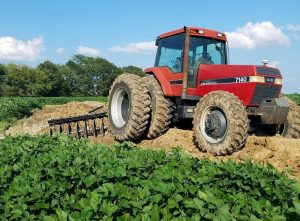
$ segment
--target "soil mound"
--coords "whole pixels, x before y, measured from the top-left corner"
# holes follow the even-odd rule
[[[45,134],[49,133],[48,120],[52,119],[61,118],[85,114],[94,109],[101,106],[105,106],[103,103],[97,102],[88,101],[86,102],[72,102],[62,105],[51,105],[45,106],[42,110],[38,110],[33,113],[33,115],[28,118],[25,118],[19,121],[16,125],[11,127],[5,131],[5,135],[12,135],[25,134],[36,135]]]

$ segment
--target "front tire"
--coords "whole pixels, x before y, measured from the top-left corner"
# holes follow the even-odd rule
[[[241,101],[234,94],[224,91],[214,91],[204,96],[199,102],[195,110],[193,124],[193,130],[194,140],[197,146],[201,151],[208,152],[214,155],[225,155],[230,154],[240,149],[246,142],[248,135],[249,123],[247,113]]]
[[[122,141],[127,140],[132,140],[140,138],[146,129],[148,123],[150,108],[150,98],[148,94],[147,88],[143,80],[138,76],[131,74],[123,74],[116,78],[111,87],[109,94],[109,101],[108,116],[112,134],[116,140]]]

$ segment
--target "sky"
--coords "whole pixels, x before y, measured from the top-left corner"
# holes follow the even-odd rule
[[[46,60],[58,63],[65,63],[75,54],[103,57],[119,66],[135,65],[144,68],[153,66],[156,50],[154,43],[157,36],[165,32],[187,26],[202,27],[221,31],[226,33],[229,41],[230,51],[230,64],[247,64],[260,65],[262,60],[268,60],[270,65],[281,70],[284,79],[283,93],[289,93],[300,92],[300,0],[254,0],[250,1],[242,0],[212,0],[208,1],[198,0],[109,0],[25,0],[0,0],[0,63],[19,63],[34,66]]]

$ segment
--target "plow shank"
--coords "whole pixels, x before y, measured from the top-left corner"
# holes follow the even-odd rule
[[[104,134],[105,130],[104,125],[104,118],[107,117],[107,112],[103,112],[99,113],[91,113],[84,115],[77,116],[64,118],[54,119],[49,120],[48,122],[50,130],[49,133],[51,137],[55,132],[68,134],[69,135],[73,135],[77,138],[85,137],[86,138],[90,136],[96,136],[99,134]],[[97,121],[99,125],[97,127]],[[83,127],[82,129],[80,128]]]

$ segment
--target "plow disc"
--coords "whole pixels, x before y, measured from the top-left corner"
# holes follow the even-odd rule
[[[104,135],[104,134],[107,129],[104,124],[104,120],[107,116],[107,112],[94,113],[95,109],[96,110],[101,108],[96,108],[85,115],[63,118],[56,119],[52,119],[48,121],[49,127],[49,133],[51,137],[55,133],[63,133],[68,135],[72,135],[79,139],[83,137],[87,138],[87,137],[91,136]]]

